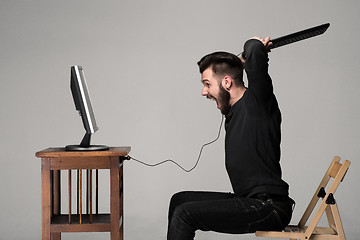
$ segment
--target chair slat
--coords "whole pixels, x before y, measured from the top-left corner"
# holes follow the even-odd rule
[[[342,165],[343,164],[341,164],[338,162],[333,162],[332,166],[330,170],[329,175],[333,178],[335,178],[339,171]]]
[[[69,213],[68,220],[70,225],[71,223],[71,210],[72,212],[71,205],[71,186],[72,182],[71,177],[71,170],[68,170],[68,187],[69,203]]]

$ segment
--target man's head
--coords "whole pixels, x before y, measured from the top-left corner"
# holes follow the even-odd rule
[[[233,89],[238,88],[244,88],[243,75],[243,65],[240,59],[235,55],[230,53],[224,52],[216,52],[207,55],[202,58],[198,63],[199,69],[202,76],[201,80],[204,86],[203,88],[202,95],[217,102],[217,107],[221,110],[222,114],[226,115],[230,108],[233,103],[231,103],[231,93]]]

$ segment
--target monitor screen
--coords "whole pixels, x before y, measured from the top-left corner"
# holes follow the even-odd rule
[[[81,66],[76,65],[71,67],[71,73],[70,86],[76,110],[78,111],[80,115],[86,132],[80,144],[81,145],[70,145],[66,146],[66,150],[73,151],[84,151],[105,150],[110,149],[106,146],[102,145],[90,145],[91,134],[95,133],[98,129],[94,114],[87,85],[83,69]]]
[[[86,132],[91,133],[95,133],[98,129],[95,118],[93,110],[91,103],[89,92],[87,86],[83,69],[81,66],[71,66],[71,81],[70,85],[72,94],[73,96],[76,109],[79,113],[82,119]]]

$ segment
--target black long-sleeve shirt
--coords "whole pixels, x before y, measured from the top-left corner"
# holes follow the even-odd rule
[[[247,41],[244,46],[243,56],[246,60],[245,65],[248,81],[248,87],[241,99],[236,102],[231,108],[226,117],[225,127],[226,131],[225,144],[225,158],[226,168],[235,194],[239,196],[249,196],[259,193],[264,193],[284,195],[288,195],[288,184],[281,179],[282,174],[280,164],[281,120],[281,115],[276,98],[273,92],[273,88],[272,81],[268,73],[268,56],[266,48],[260,41],[252,39]]]

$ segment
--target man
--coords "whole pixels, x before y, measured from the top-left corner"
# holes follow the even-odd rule
[[[232,54],[224,52],[216,52],[205,56],[198,62],[203,86],[202,95],[215,101],[222,114],[226,117],[225,127],[226,131],[225,144],[225,165],[234,193],[202,192],[181,192],[174,195],[171,200],[169,210],[168,240],[187,240],[194,239],[196,230],[238,234],[245,233],[252,233],[258,230],[282,230],[291,220],[293,201],[288,196],[288,184],[281,179],[280,155],[281,123],[281,115],[273,89],[272,81],[268,73],[268,55],[269,37],[265,38],[254,37],[245,43],[243,52],[240,58]],[[243,65],[247,74],[248,82],[248,87],[246,88],[243,81]]]

